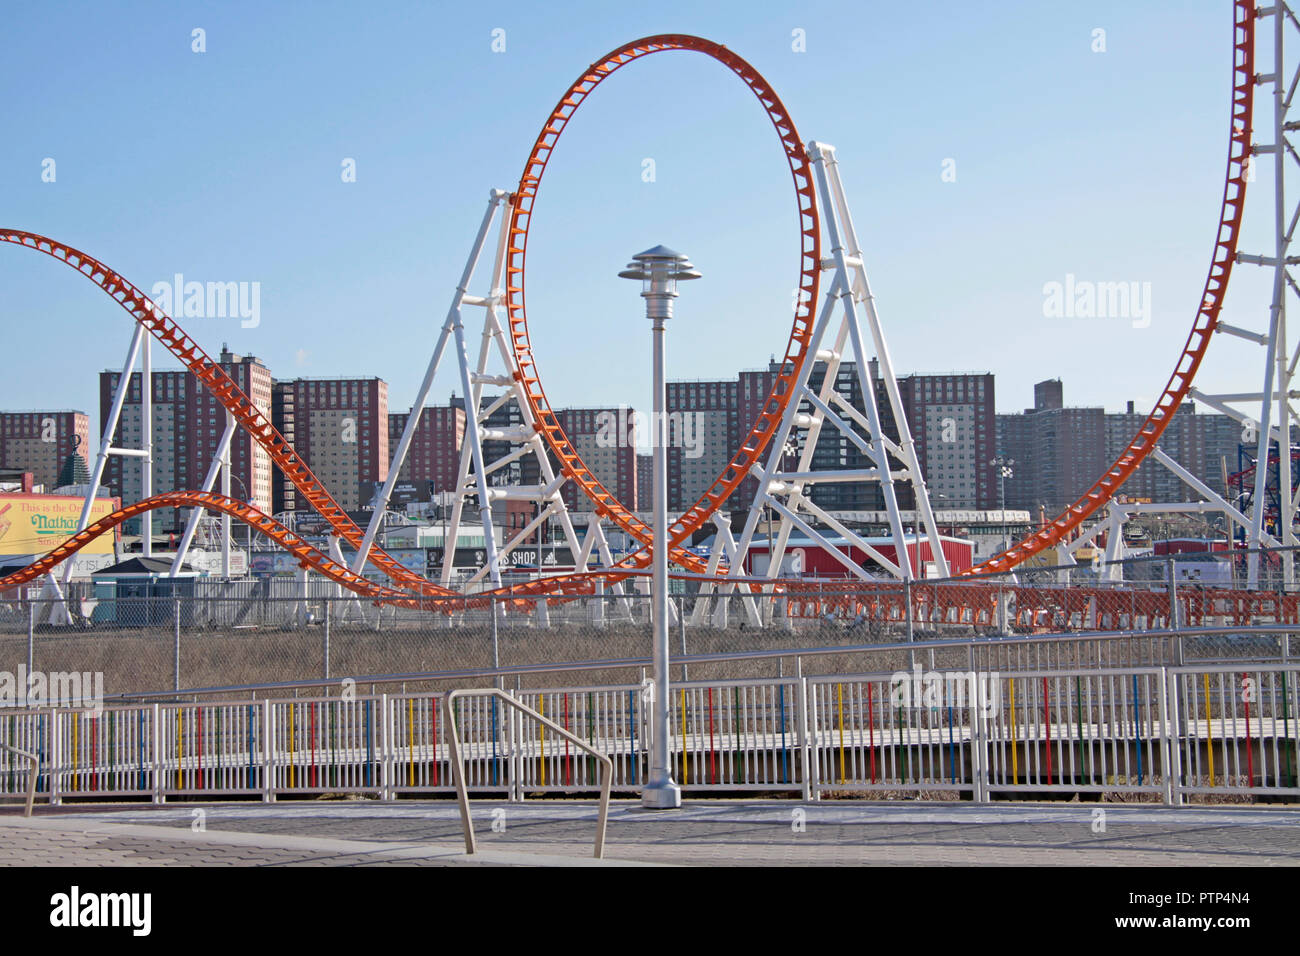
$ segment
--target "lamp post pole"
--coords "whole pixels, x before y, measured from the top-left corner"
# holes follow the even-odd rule
[[[664,348],[665,323],[671,316],[677,281],[700,278],[686,256],[660,245],[636,255],[619,277],[641,280],[647,318],[652,321],[653,353],[653,424],[651,432],[653,459],[653,546],[652,597],[654,682],[653,686],[651,766],[642,795],[642,806],[651,809],[675,809],[681,806],[681,789],[672,778],[668,753],[670,735],[667,511],[666,398]]]
[[[1013,467],[1016,461],[999,453],[989,464],[998,469],[1000,488],[1000,498],[1001,522],[1003,533],[1003,551],[1009,547],[1009,539],[1007,533],[1007,524],[1005,514],[1005,483],[1006,479],[1013,476]]]
[[[247,577],[251,572],[252,540],[251,534],[252,530],[251,525],[245,524],[246,532],[246,553],[245,576]],[[238,482],[243,493],[243,500],[251,506],[256,506],[255,500],[250,496],[246,485],[240,477],[232,472],[230,476],[232,480],[234,480]],[[227,556],[227,564],[224,570],[229,571]]]

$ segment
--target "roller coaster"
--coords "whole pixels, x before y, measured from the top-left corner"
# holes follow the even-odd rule
[[[718,563],[687,550],[693,535],[708,525],[749,475],[775,476],[762,468],[808,394],[799,387],[812,363],[840,353],[819,348],[819,320],[815,313],[824,271],[835,265],[840,294],[850,291],[846,270],[862,267],[838,181],[825,175],[834,164],[833,150],[802,140],[781,98],[755,68],[727,47],[696,36],[668,34],[643,38],[618,47],[585,69],[562,95],[537,135],[514,192],[493,195],[507,209],[503,243],[504,287],[501,291],[513,380],[527,407],[525,417],[559,465],[557,480],[572,482],[590,502],[597,518],[610,521],[640,544],[640,549],[606,566],[475,591],[473,601],[507,597],[526,605],[594,592],[603,585],[616,585],[648,569],[652,556],[652,529],[600,482],[564,429],[543,388],[525,310],[526,264],[533,209],[545,172],[566,127],[587,97],[610,75],[636,61],[667,50],[703,54],[733,72],[757,98],[776,133],[793,180],[801,242],[795,313],[778,372],[762,410],[724,469],[669,529],[670,560],[685,573],[723,581]],[[350,568],[248,503],[206,489],[150,495],[90,524],[89,500],[78,533],[27,567],[0,579],[0,592],[52,573],[89,542],[127,520],[156,509],[184,507],[219,513],[250,526],[310,569],[359,596],[381,603],[425,608],[453,600],[463,603],[467,595],[402,566],[354,522],[266,416],[213,359],[141,290],[100,260],[57,240],[23,230],[4,229],[0,242],[53,257],[81,273],[121,306],[136,322],[136,334],[155,337],[224,407],[237,425],[248,433],[327,524],[333,537],[357,550],[361,566]],[[1193,382],[1215,333],[1234,264],[1242,260],[1238,248],[1252,154],[1262,151],[1251,142],[1255,87],[1265,80],[1255,73],[1256,27],[1268,13],[1247,0],[1233,2],[1233,64],[1228,160],[1211,261],[1201,300],[1185,344],[1153,409],[1121,454],[1077,501],[1018,543],[963,573],[970,578],[1010,571],[1044,551],[1069,541],[1102,510],[1144,460],[1150,456],[1181,403],[1193,392]],[[876,434],[877,464],[890,477],[890,461],[901,461],[917,492],[917,503],[929,534],[936,532],[908,435],[893,443]],[[874,309],[863,272],[852,291],[868,310]],[[359,574],[368,560],[390,583],[377,584]],[[827,403],[818,422],[836,417]],[[777,581],[778,586],[798,591],[800,583]],[[888,499],[894,478],[881,481]],[[904,558],[899,577],[912,576]],[[1283,18],[1272,10],[1279,35]],[[824,257],[823,229],[831,254]]]

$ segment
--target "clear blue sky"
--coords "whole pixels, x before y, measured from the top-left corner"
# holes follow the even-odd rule
[[[1033,381],[1063,377],[1067,404],[1150,403],[1169,374],[1200,297],[1221,199],[1229,105],[1231,4],[1225,0],[1176,3],[748,3],[36,4],[7,7],[0,46],[7,77],[0,152],[0,224],[48,234],[96,255],[144,289],[179,272],[189,279],[261,283],[261,326],[244,330],[235,319],[190,319],[185,327],[213,354],[223,345],[262,357],[277,377],[377,374],[389,382],[391,407],[409,406],[491,187],[513,187],[539,127],[559,95],[586,65],[625,40],[659,32],[693,32],[726,44],[763,71],[792,112],[802,137],[835,144],[898,370],[996,372],[999,412],[1030,405]],[[797,269],[794,196],[777,141],[752,95],[724,68],[696,54],[666,53],[635,63],[609,80],[583,105],[554,156],[535,211],[528,307],[540,367],[554,405],[649,403],[649,332],[634,285],[615,277],[632,253],[661,242],[687,252],[706,278],[686,286],[668,339],[671,378],[718,378],[763,365],[787,338]],[[0,247],[1,408],[83,408],[98,432],[97,372],[121,364],[131,325],[126,315],[90,284],[51,259]],[[1151,282],[1153,322],[1043,317],[1043,286],[1070,273],[1087,280]],[[1208,387],[1236,391],[1259,379],[1260,350],[1219,338],[1205,367]],[[1266,289],[1242,282],[1225,318],[1259,328],[1266,312]],[[1248,240],[1268,234],[1267,208],[1255,202]],[[439,403],[457,387],[449,365],[434,388]],[[340,181],[343,158],[356,159],[357,183]],[[194,27],[206,30],[206,53],[190,51]],[[57,161],[57,182],[40,181],[44,158]],[[1106,53],[1092,53],[1093,29],[1106,30]],[[641,181],[645,157],[656,160],[656,182]],[[492,53],[492,32],[506,30],[506,52]],[[792,51],[792,30],[806,31],[806,53]],[[941,181],[944,159],[956,160],[956,182]]]

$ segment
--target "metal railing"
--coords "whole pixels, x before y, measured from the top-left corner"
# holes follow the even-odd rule
[[[39,755],[1,743],[0,749],[11,755],[27,759],[29,764],[28,780],[24,810],[24,816],[29,818],[32,814],[39,773]]]
[[[1169,676],[1173,689],[1170,696],[1177,708],[1182,731],[1177,758],[1183,764],[1183,782],[1176,786],[1179,794],[1213,794],[1227,792],[1269,795],[1296,795],[1300,753],[1290,744],[1296,721],[1296,690],[1300,680],[1300,668],[1292,665],[1260,667],[1197,666],[1171,669]]]
[[[685,791],[692,794],[783,793],[809,800],[846,795],[882,798],[910,793],[944,799],[1053,798],[1090,794],[1179,805],[1189,801],[1300,798],[1300,664],[1251,660],[1222,663],[986,669],[973,653],[935,669],[918,661],[908,668],[727,680],[691,680],[671,686],[669,750],[674,774]],[[653,730],[647,712],[648,685],[628,683],[540,689],[378,694],[116,704],[98,711],[0,709],[0,795],[43,792],[51,803],[100,798],[164,801],[175,797],[280,799],[363,793],[386,800],[454,793],[460,787],[518,802],[528,794],[636,793],[644,783]],[[36,755],[35,774],[23,772],[11,750]]]
[[[453,702],[462,697],[489,697],[503,702],[511,711],[512,738],[516,736],[513,727],[515,714],[520,714],[553,731],[569,743],[589,754],[600,763],[602,774],[596,836],[594,842],[594,858],[601,859],[603,855],[614,766],[610,757],[571,733],[565,728],[501,690],[494,688],[453,691],[444,698],[449,756],[454,779],[459,809],[464,831],[467,854],[473,855],[477,852],[476,841],[470,809]]]

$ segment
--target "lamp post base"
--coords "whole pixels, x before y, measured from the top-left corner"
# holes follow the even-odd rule
[[[653,782],[646,785],[642,793],[642,807],[648,809],[677,809],[681,807],[681,787],[669,779],[664,781]]]

